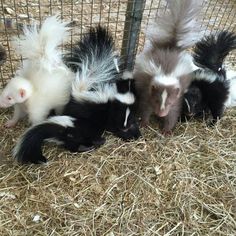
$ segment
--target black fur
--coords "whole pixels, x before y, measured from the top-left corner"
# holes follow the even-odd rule
[[[70,151],[77,152],[90,150],[98,147],[106,141],[102,136],[103,136],[104,131],[109,131],[124,140],[136,139],[141,135],[139,129],[135,116],[135,102],[132,104],[123,103],[118,100],[114,96],[106,102],[96,103],[89,101],[77,101],[72,97],[69,102],[65,107],[63,114],[74,118],[73,127],[65,127],[51,122],[39,124],[28,131],[23,137],[18,152],[14,154],[18,161],[25,163],[29,162],[36,163],[46,162],[46,158],[42,154],[42,146],[45,139],[50,138],[54,138],[62,142],[65,148]],[[123,80],[118,73],[112,56],[113,54],[113,41],[109,33],[104,29],[99,26],[95,29],[91,29],[88,35],[85,36],[77,45],[71,57],[66,57],[65,59],[69,67],[75,72],[83,70],[80,66],[83,61],[86,60],[92,63],[92,60],[102,61],[104,57],[108,55],[111,56],[110,65],[112,65],[109,74],[109,79],[105,82],[110,86],[116,86],[117,92],[120,94],[133,93],[135,97],[134,87],[134,83],[132,79]],[[131,111],[128,117],[126,127],[124,123],[127,108]]]
[[[209,124],[215,124],[216,121],[222,117],[225,107],[225,103],[229,95],[229,82],[226,78],[226,71],[223,65],[224,60],[227,55],[234,49],[236,49],[236,35],[230,32],[226,31],[221,31],[217,36],[213,35],[207,36],[197,43],[193,55],[195,64],[201,68],[193,73],[193,80],[184,96],[182,114],[182,120],[186,118],[207,118],[210,113],[212,116],[212,120]],[[187,105],[186,100],[188,101],[189,107]]]
[[[221,75],[225,76],[225,71],[222,67],[223,62],[226,57],[232,50],[236,49],[236,35],[232,32],[224,31],[222,31],[216,35],[212,35],[206,36],[199,42],[196,44],[193,55],[194,59],[196,65],[204,69],[208,69],[219,75]]]
[[[82,39],[76,43],[71,53],[66,54],[64,57],[65,64],[75,72],[76,72],[81,69],[79,65],[84,61],[87,60],[89,65],[90,64],[91,64],[93,60],[100,61],[104,60],[104,58],[108,55],[115,55],[112,57],[116,58],[116,55],[114,53],[114,42],[112,36],[109,31],[99,25],[99,26],[90,29],[88,33],[84,35]],[[114,66],[111,71],[110,70],[111,75],[115,76],[117,75],[117,71],[115,65],[113,61],[110,62],[114,64]]]
[[[220,80],[218,77],[214,82],[210,83],[209,81],[203,80],[196,80],[192,82],[187,92],[184,96],[184,103],[183,107],[182,116],[188,119],[191,118],[208,118],[211,113],[212,119],[211,124],[214,124],[217,120],[221,118],[223,114],[225,106],[224,105],[228,97],[229,91],[229,85],[228,80]],[[188,109],[185,99],[187,99],[190,107],[190,112]]]

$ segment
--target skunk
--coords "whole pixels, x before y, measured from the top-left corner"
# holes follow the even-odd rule
[[[197,43],[195,47],[193,56],[195,64],[200,68],[193,73],[193,80],[190,85],[187,91],[184,95],[184,103],[182,112],[182,116],[189,118],[193,117],[196,118],[202,118],[205,114],[207,119],[210,114],[212,117],[212,121],[210,121],[210,124],[215,124],[217,120],[221,118],[225,109],[225,106],[228,100],[229,95],[232,88],[230,88],[230,79],[227,79],[227,73],[223,63],[227,55],[234,49],[236,49],[236,36],[234,33],[226,31],[222,31],[215,35],[205,36],[202,40]]]
[[[65,104],[68,103],[70,97],[71,83],[74,75],[68,67],[63,63],[61,51],[58,47],[68,36],[68,30],[67,23],[60,22],[57,16],[51,16],[44,21],[40,30],[39,31],[36,24],[29,28],[25,27],[24,30],[24,35],[14,41],[17,52],[25,59],[21,68],[17,71],[15,76],[9,82],[3,91],[0,97],[0,107],[6,108],[14,105],[15,110],[14,113],[13,118],[6,123],[7,128],[13,126],[17,123],[19,119],[27,115],[29,116],[29,120],[32,124],[36,124],[46,119],[51,110],[55,110],[60,113]]]
[[[3,46],[1,44],[0,47],[0,66],[4,64],[6,60],[6,52]]]
[[[191,57],[185,50],[191,47],[199,38],[199,31],[196,22],[196,18],[200,10],[200,1],[190,0],[167,0],[168,6],[167,12],[165,15],[157,17],[153,25],[148,28],[147,35],[147,40],[145,44],[143,52],[138,56],[135,65],[134,77],[139,101],[139,113],[144,126],[148,124],[150,115],[153,113],[157,116],[162,118],[163,122],[163,133],[169,133],[175,125],[181,112],[182,99],[183,93],[190,83],[192,78],[188,75],[195,69]]]
[[[76,74],[75,80],[72,83],[71,99],[65,107],[62,116],[58,116],[52,117],[41,123],[32,127],[22,136],[14,149],[14,156],[19,162],[26,163],[37,163],[46,162],[47,160],[42,153],[42,148],[43,142],[47,139],[53,139],[60,142],[67,150],[74,152],[80,152],[90,150],[98,147],[105,142],[103,135],[104,131],[109,131],[125,140],[136,139],[141,135],[135,117],[135,96],[133,74],[125,72],[121,77],[117,69],[119,62],[114,52],[114,44],[113,39],[108,31],[100,26],[90,29],[90,30],[74,48],[71,56],[65,55],[65,62]]]

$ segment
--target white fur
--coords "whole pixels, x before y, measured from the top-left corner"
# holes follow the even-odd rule
[[[177,45],[182,48],[186,48],[192,46],[201,37],[198,25],[196,21],[197,16],[200,10],[201,1],[191,0],[168,0],[168,9],[165,14],[157,17],[156,18],[154,23],[148,27],[147,32],[147,37],[150,41],[154,41],[160,43],[170,41],[173,37],[175,31],[176,35]]]
[[[87,90],[90,88],[86,88],[86,83],[84,84],[81,82],[77,80],[75,80],[72,85],[72,95],[75,100],[79,102],[84,102],[88,101],[96,103],[105,103],[109,101],[107,100],[113,100],[114,96],[117,92],[116,88],[114,85],[110,84],[99,84],[95,87],[94,85],[92,91]]]
[[[46,67],[48,62],[50,65],[52,62],[56,63],[60,63],[61,59],[60,52],[57,47],[63,42],[63,40],[67,39],[69,35],[68,28],[66,26],[69,22],[61,22],[58,16],[51,16],[46,19],[43,23],[41,28],[39,31],[38,23],[35,22],[31,27],[24,26],[24,35],[20,36],[20,38],[15,38],[15,41],[13,41],[13,46],[14,44],[16,50],[19,54],[25,58],[32,60],[40,61],[40,64],[44,64]]]
[[[118,63],[118,58],[114,58],[113,61],[114,59],[114,63],[116,67],[117,72],[119,73],[120,71]]]
[[[225,106],[229,108],[231,107],[235,107],[236,105],[236,74],[234,78],[233,76],[230,80],[230,85],[229,96],[225,104]]]
[[[111,80],[111,75],[110,71],[114,66],[114,62],[117,68],[118,66],[118,62],[114,56],[112,52],[107,52],[107,56],[105,56],[102,60],[98,59],[94,56],[92,61],[88,61],[88,59],[84,58],[83,62],[84,63],[80,64],[81,70],[76,73],[76,77],[72,85],[72,95],[76,101],[89,101],[97,103],[105,103],[115,95],[116,91],[115,85],[107,84],[105,83]]]
[[[24,29],[25,35],[18,40],[19,45],[18,49],[26,59],[23,63],[22,67],[16,72],[17,76],[29,81],[32,85],[33,91],[31,95],[24,103],[31,123],[36,124],[46,119],[47,116],[52,109],[57,109],[61,108],[69,101],[72,81],[74,78],[74,74],[63,64],[61,51],[57,46],[68,36],[66,23],[61,23],[56,16],[48,18],[44,21],[40,30],[38,30],[35,24],[31,29]]]
[[[168,94],[166,90],[165,88],[161,95],[162,101],[160,109],[163,110],[165,110],[165,106],[166,100],[168,96]]]
[[[179,82],[177,78],[170,75],[170,76],[163,74],[159,74],[159,75],[154,77],[154,84],[156,83],[161,84],[165,86],[179,85]]]
[[[75,118],[68,116],[54,116],[50,118],[45,121],[47,123],[53,123],[58,124],[64,127],[74,127],[74,123],[72,122],[76,119]]]
[[[124,71],[122,77],[123,80],[133,79],[133,73],[130,71]]]
[[[128,107],[127,106],[125,116],[124,127],[126,127],[127,126],[128,118],[130,114],[130,108]]]
[[[229,79],[236,78],[236,71],[230,70],[226,70],[226,75],[227,79]]]
[[[194,65],[192,55],[187,52],[182,52],[179,58],[180,58],[178,63],[173,73],[173,75],[177,75],[175,76],[177,77],[188,74],[192,72],[197,69],[198,69],[198,67]]]
[[[184,99],[188,109],[188,112],[192,111],[190,110],[190,106],[188,101],[185,97]]]
[[[115,95],[115,99],[116,99],[122,103],[129,105],[133,104],[135,102],[135,98],[133,93],[129,92],[128,92],[124,94],[118,93]]]
[[[0,107],[6,108],[11,106],[15,104],[24,102],[32,95],[33,91],[33,87],[30,81],[27,80],[18,76],[11,79],[3,90],[0,96]],[[20,91],[23,90],[25,91],[24,97],[21,97]]]
[[[212,83],[218,78],[220,77],[216,76],[218,75],[209,70],[208,71],[206,70],[200,69],[200,70],[196,72],[195,77],[194,79],[199,80],[204,80],[210,82],[208,83]]]
[[[192,56],[189,53],[185,52],[181,52],[179,56],[179,60],[177,65],[175,69],[173,70],[171,74],[166,75],[163,71],[161,67],[162,66],[157,65],[152,58],[148,57],[147,53],[142,53],[138,56],[137,61],[137,65],[138,69],[147,73],[154,76],[154,83],[158,83],[166,86],[170,86],[174,85],[179,86],[179,82],[178,77],[188,74],[199,68],[194,65]]]

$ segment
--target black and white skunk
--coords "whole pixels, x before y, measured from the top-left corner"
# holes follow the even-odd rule
[[[212,115],[212,120],[211,124],[213,124],[222,117],[229,94],[230,90],[230,82],[227,78],[225,69],[223,63],[226,57],[232,50],[236,49],[236,36],[233,32],[223,31],[215,35],[210,35],[205,37],[197,43],[195,47],[193,56],[195,64],[200,68],[193,73],[193,80],[184,96],[182,115],[182,117],[186,117],[187,119],[192,117],[197,118],[203,118],[204,114],[208,117],[209,114]]]
[[[101,145],[105,142],[103,135],[104,131],[109,131],[125,140],[132,139],[136,139],[141,135],[135,117],[135,103],[134,82],[131,74],[127,72],[120,76],[117,69],[119,63],[114,52],[114,45],[112,37],[106,29],[99,26],[96,28],[92,28],[89,33],[84,36],[74,49],[71,57],[67,56],[65,58],[66,64],[70,66],[76,73],[76,77],[72,84],[72,88],[71,99],[64,109],[63,116],[57,116],[49,118],[48,120],[29,129],[21,138],[14,150],[14,155],[18,161],[25,163],[37,163],[46,162],[46,158],[42,155],[42,148],[43,142],[47,139],[54,139],[63,144],[66,149],[75,152],[80,152],[93,149]]]

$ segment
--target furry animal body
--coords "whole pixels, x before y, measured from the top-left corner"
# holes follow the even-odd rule
[[[59,142],[68,150],[75,152],[80,152],[90,150],[98,147],[105,142],[103,135],[104,131],[109,131],[125,140],[138,138],[140,133],[135,116],[135,104],[134,81],[131,73],[125,73],[121,76],[117,71],[118,63],[117,58],[114,53],[114,45],[112,37],[106,29],[99,26],[96,28],[92,28],[89,33],[84,36],[82,40],[78,42],[72,53],[72,57],[68,56],[65,57],[66,64],[75,71],[76,77],[72,84],[72,91],[70,100],[63,112],[63,116],[55,116],[29,129],[21,138],[14,150],[14,155],[18,161],[25,163],[37,163],[46,162],[46,157],[43,156],[42,151],[43,142],[47,139],[53,139]]]
[[[46,119],[50,112],[53,109],[60,113],[65,104],[69,102],[72,79],[74,78],[74,74],[63,62],[61,53],[58,47],[68,36],[68,30],[67,23],[61,23],[55,15],[47,18],[43,23],[41,29],[39,30],[36,24],[28,28],[24,28],[24,35],[16,39],[15,43],[15,47],[18,53],[24,58],[23,65],[16,73],[15,77],[12,78],[4,89],[0,97],[0,107],[4,108],[14,106],[14,113],[13,118],[6,123],[7,128],[13,126],[18,122],[18,120],[28,115],[30,123],[36,124]]]
[[[180,115],[182,103],[182,97],[184,92],[189,85],[191,81],[190,73],[194,70],[194,67],[191,56],[185,50],[193,45],[199,38],[199,32],[196,26],[196,18],[200,10],[200,5],[199,1],[191,0],[167,0],[168,6],[167,14],[156,18],[155,23],[147,30],[147,41],[145,44],[144,50],[137,58],[134,75],[139,103],[139,113],[144,126],[148,124],[150,115],[154,113],[163,120],[163,133],[167,133],[171,131],[175,125]]]
[[[227,73],[224,67],[223,63],[227,55],[234,49],[236,49],[236,35],[230,32],[226,31],[222,31],[216,35],[210,35],[205,37],[200,41],[196,45],[193,56],[196,64],[200,69],[196,70],[193,74],[193,80],[190,86],[184,96],[184,103],[183,107],[182,116],[185,116],[187,119],[192,117],[197,118],[203,118],[203,115],[211,114],[212,118],[211,124],[214,124],[217,120],[221,118],[225,109],[230,93],[233,88],[234,82],[231,83],[230,78],[227,78]]]

